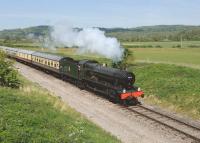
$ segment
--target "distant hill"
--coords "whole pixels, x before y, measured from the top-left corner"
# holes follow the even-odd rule
[[[16,29],[4,30],[0,31],[0,39],[4,39],[9,37],[11,39],[15,38],[26,39],[28,35],[32,34],[36,36],[43,36],[48,35],[51,29],[51,27],[49,26],[34,26],[36,27],[32,27],[20,29]]]
[[[184,40],[200,40],[200,26],[179,25],[159,25],[155,26],[145,26],[133,28],[105,28],[97,27],[101,30],[105,31],[108,36],[116,37],[121,41],[178,41],[182,38]],[[28,35],[33,34],[31,35],[38,36],[46,36],[50,34],[51,28],[50,26],[44,26],[39,26],[21,29],[17,29],[7,30],[0,31],[0,39],[10,38],[11,39],[16,39],[14,38],[21,39],[26,39]]]
[[[178,41],[182,38],[183,40],[187,40],[191,41],[193,40],[195,41],[200,40],[200,26],[196,26],[178,25],[158,25],[156,26],[144,26],[140,27],[123,29],[123,28],[104,29],[104,27],[102,30],[106,31],[108,36],[113,36],[118,38],[119,40],[124,41]]]

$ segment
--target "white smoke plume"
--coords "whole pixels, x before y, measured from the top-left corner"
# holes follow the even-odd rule
[[[120,47],[120,43],[118,42],[116,38],[106,37],[104,32],[100,30],[97,28],[87,28],[80,30],[73,28],[73,27],[66,24],[55,24],[57,25],[53,26],[53,29],[51,33],[51,40],[53,40],[54,46],[57,46],[78,47],[78,52],[81,53],[93,53],[101,55],[111,59],[114,61],[120,61],[122,58],[124,49]]]

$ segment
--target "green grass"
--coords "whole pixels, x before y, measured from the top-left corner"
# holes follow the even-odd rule
[[[167,63],[193,67],[200,68],[200,48],[182,48],[184,49],[176,48],[136,48],[132,49],[128,49],[133,52],[134,58],[136,61],[149,62]]]
[[[191,116],[195,118],[200,118],[200,70],[183,67],[173,65],[159,64],[140,64],[131,68],[128,70],[132,70],[136,75],[136,84],[138,85],[144,90],[146,98],[145,99],[146,101],[151,103],[160,105],[166,108],[166,107],[171,109],[185,114]]]
[[[37,142],[44,143],[61,143],[66,142],[81,143],[86,142],[88,143],[121,142],[111,135],[87,120],[87,119],[63,103],[60,99],[56,97],[51,95],[47,90],[43,89],[36,84],[25,81],[25,86],[19,89],[15,89],[5,88],[0,87],[0,142],[5,143],[19,143]]]

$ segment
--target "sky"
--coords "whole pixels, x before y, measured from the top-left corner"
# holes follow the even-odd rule
[[[16,28],[20,28],[39,25],[52,25],[58,22],[63,21],[71,23],[75,27],[105,27],[109,28],[114,27],[121,27],[126,28],[142,26],[155,25],[169,25],[173,24],[196,25],[200,25],[200,0],[0,0],[0,30],[7,29]]]

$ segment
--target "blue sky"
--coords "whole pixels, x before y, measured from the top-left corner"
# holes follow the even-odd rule
[[[200,25],[200,0],[0,0],[0,30],[4,29],[15,28],[27,27],[37,25],[51,25],[57,22],[62,21],[68,21],[75,26],[82,27],[91,27],[95,26],[106,27],[133,27],[150,25],[171,24],[199,25]]]

